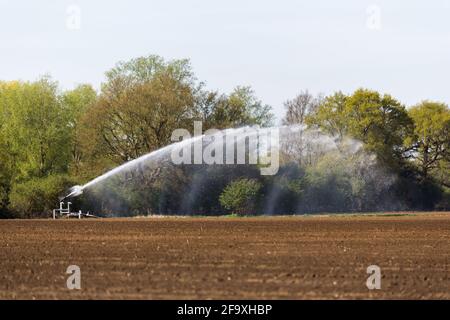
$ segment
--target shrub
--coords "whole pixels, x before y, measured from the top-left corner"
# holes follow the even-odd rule
[[[43,178],[34,178],[25,182],[14,184],[10,194],[10,210],[20,217],[45,217],[49,215],[54,208],[58,205],[60,196],[70,187],[76,184],[72,179],[65,175],[53,175]]]
[[[241,215],[246,214],[255,214],[256,205],[258,194],[262,186],[261,183],[254,179],[240,179],[231,182],[224,190],[220,196],[219,200],[221,204],[225,209],[230,210],[233,214],[237,214]]]

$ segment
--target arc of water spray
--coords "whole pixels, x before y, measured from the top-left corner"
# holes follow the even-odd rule
[[[155,157],[163,153],[168,150],[175,145],[181,145],[191,143],[203,137],[203,136],[198,136],[169,145],[154,151],[135,159],[129,161],[109,171],[104,174],[99,176],[94,179],[83,185],[77,185],[71,188],[69,194],[64,198],[75,197],[82,195],[85,189],[106,179],[122,171],[132,167],[137,164],[145,161],[150,158]]]
[[[82,195],[84,190],[96,184],[101,182],[118,173],[129,168],[131,168],[137,164],[144,162],[151,158],[154,158],[165,153],[167,151],[175,147],[182,147],[189,144],[192,144],[199,140],[204,138],[207,135],[203,134],[171,144],[135,159],[129,161],[109,171],[104,174],[99,176],[94,179],[83,185],[78,185],[71,188],[68,195],[65,196],[64,199],[72,197],[76,197]],[[250,127],[243,127],[238,129],[232,128],[221,131],[225,135],[230,134],[230,132],[243,131],[247,130]],[[270,129],[269,127],[264,129]]]

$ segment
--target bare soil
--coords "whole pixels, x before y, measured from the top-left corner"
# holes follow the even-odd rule
[[[0,299],[266,299],[348,299],[385,298],[390,299],[407,298],[450,299],[450,213],[411,215],[339,216],[235,218],[161,218],[74,220],[0,220]],[[68,290],[66,284],[68,265],[78,265],[81,270],[81,290]],[[379,265],[382,277],[380,290],[368,290],[366,268],[371,265]]]

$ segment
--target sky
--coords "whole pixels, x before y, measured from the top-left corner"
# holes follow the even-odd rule
[[[429,99],[450,103],[450,0],[376,1],[354,0],[329,1],[247,0],[126,0],[121,1],[103,0],[0,0],[0,80],[36,80],[40,75],[49,74],[60,83],[62,89],[71,89],[79,83],[92,83],[97,90],[104,79],[104,73],[119,61],[150,54],[160,55],[167,59],[189,58],[196,75],[208,88],[227,93],[238,85],[250,85],[261,100],[272,106],[279,121],[284,114],[283,103],[303,90],[327,95],[339,90],[349,94],[360,86],[391,94],[407,106]]]

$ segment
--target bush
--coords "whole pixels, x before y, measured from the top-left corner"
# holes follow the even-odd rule
[[[72,186],[76,184],[72,179],[64,175],[54,175],[43,178],[34,178],[25,182],[14,184],[10,194],[10,210],[18,216],[21,217],[48,217],[53,209],[58,206],[60,196]]]
[[[231,182],[224,190],[220,196],[219,200],[221,204],[225,209],[230,210],[233,214],[237,214],[241,215],[246,214],[254,214],[255,212],[258,194],[262,186],[261,183],[254,179],[239,179]]]

